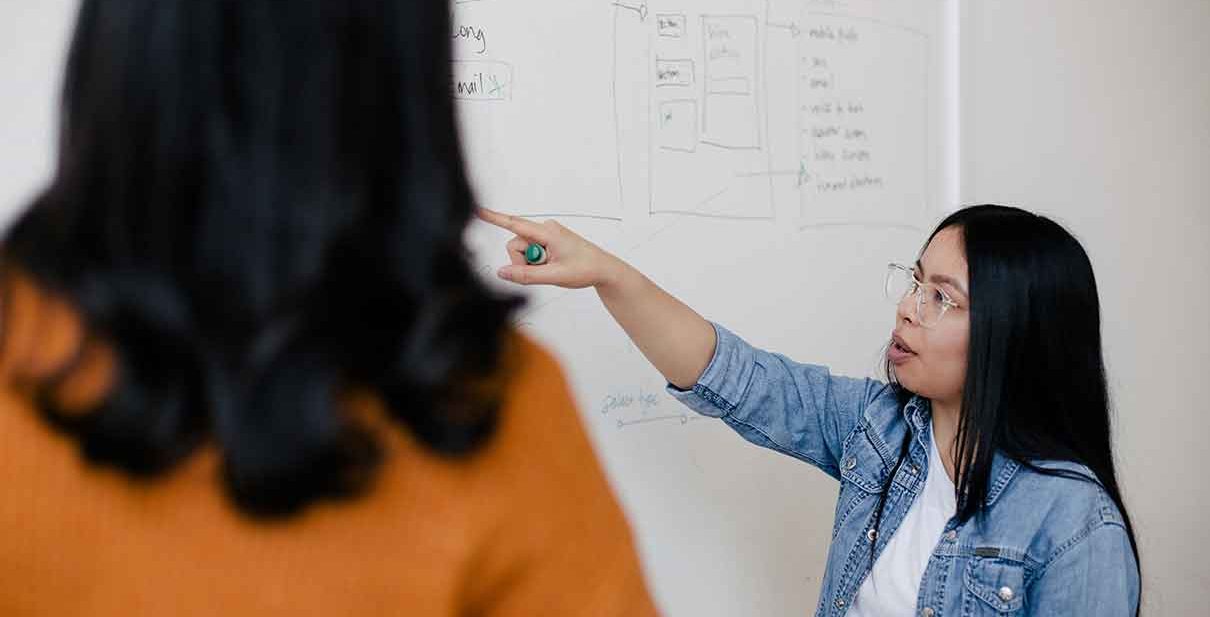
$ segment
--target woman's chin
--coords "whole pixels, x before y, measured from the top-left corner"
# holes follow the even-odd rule
[[[920,389],[923,384],[920,381],[919,376],[909,367],[900,365],[895,368],[895,380],[901,387],[914,393],[920,393]]]

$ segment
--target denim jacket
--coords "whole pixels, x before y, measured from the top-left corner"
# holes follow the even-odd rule
[[[718,341],[713,358],[696,385],[687,391],[668,386],[669,393],[699,414],[720,418],[747,440],[814,465],[840,482],[831,543],[816,616],[838,617],[845,614],[871,568],[870,541],[879,555],[922,489],[928,472],[931,425],[928,400],[916,397],[901,407],[893,388],[876,380],[832,376],[825,367],[796,363],[783,356],[756,349],[717,324]],[[993,460],[985,511],[961,525],[952,517],[936,543],[919,587],[915,614],[927,617],[955,617],[1027,615],[1134,617],[1140,586],[1134,558],[1120,512],[1087,467],[1068,462],[1032,461],[1035,466],[1074,473],[1088,480],[1044,475],[997,453]],[[883,485],[896,461],[907,430],[912,432],[908,455],[891,482],[879,530],[870,531]]]

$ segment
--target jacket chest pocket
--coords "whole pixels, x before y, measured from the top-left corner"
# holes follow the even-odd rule
[[[964,573],[964,584],[962,606],[962,617],[974,617],[1016,615],[1025,614],[1022,610],[1024,601],[1025,568],[1022,564],[997,558],[974,557],[970,560]]]

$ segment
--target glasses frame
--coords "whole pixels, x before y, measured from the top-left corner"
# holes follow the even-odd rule
[[[915,296],[914,316],[917,323],[926,328],[932,328],[939,324],[950,308],[955,308],[959,306],[944,289],[934,284],[920,281],[917,277],[915,269],[895,262],[888,263],[886,277],[884,281],[884,295],[890,300],[900,303],[911,294]],[[924,294],[925,290],[936,290],[941,296],[941,309],[936,320],[930,323],[926,323],[923,317]],[[897,298],[891,297],[890,290],[892,278],[901,273],[907,274],[912,279],[912,286],[901,296]]]

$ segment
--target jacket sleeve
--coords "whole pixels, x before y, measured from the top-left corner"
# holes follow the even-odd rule
[[[714,356],[697,383],[690,390],[681,390],[669,384],[666,390],[676,399],[702,415],[720,418],[748,441],[810,463],[838,480],[843,441],[855,428],[866,408],[876,398],[889,392],[887,385],[876,380],[833,376],[826,367],[795,362],[784,356],[755,348],[721,326],[714,324],[717,340]]]
[[[1139,600],[1140,584],[1135,558],[1124,527],[1115,523],[1103,523],[1065,551],[1051,559],[1043,568],[1039,577],[1031,586],[1027,596],[1026,607],[1029,615],[1044,616],[1095,615],[1101,617],[1136,617]]]

